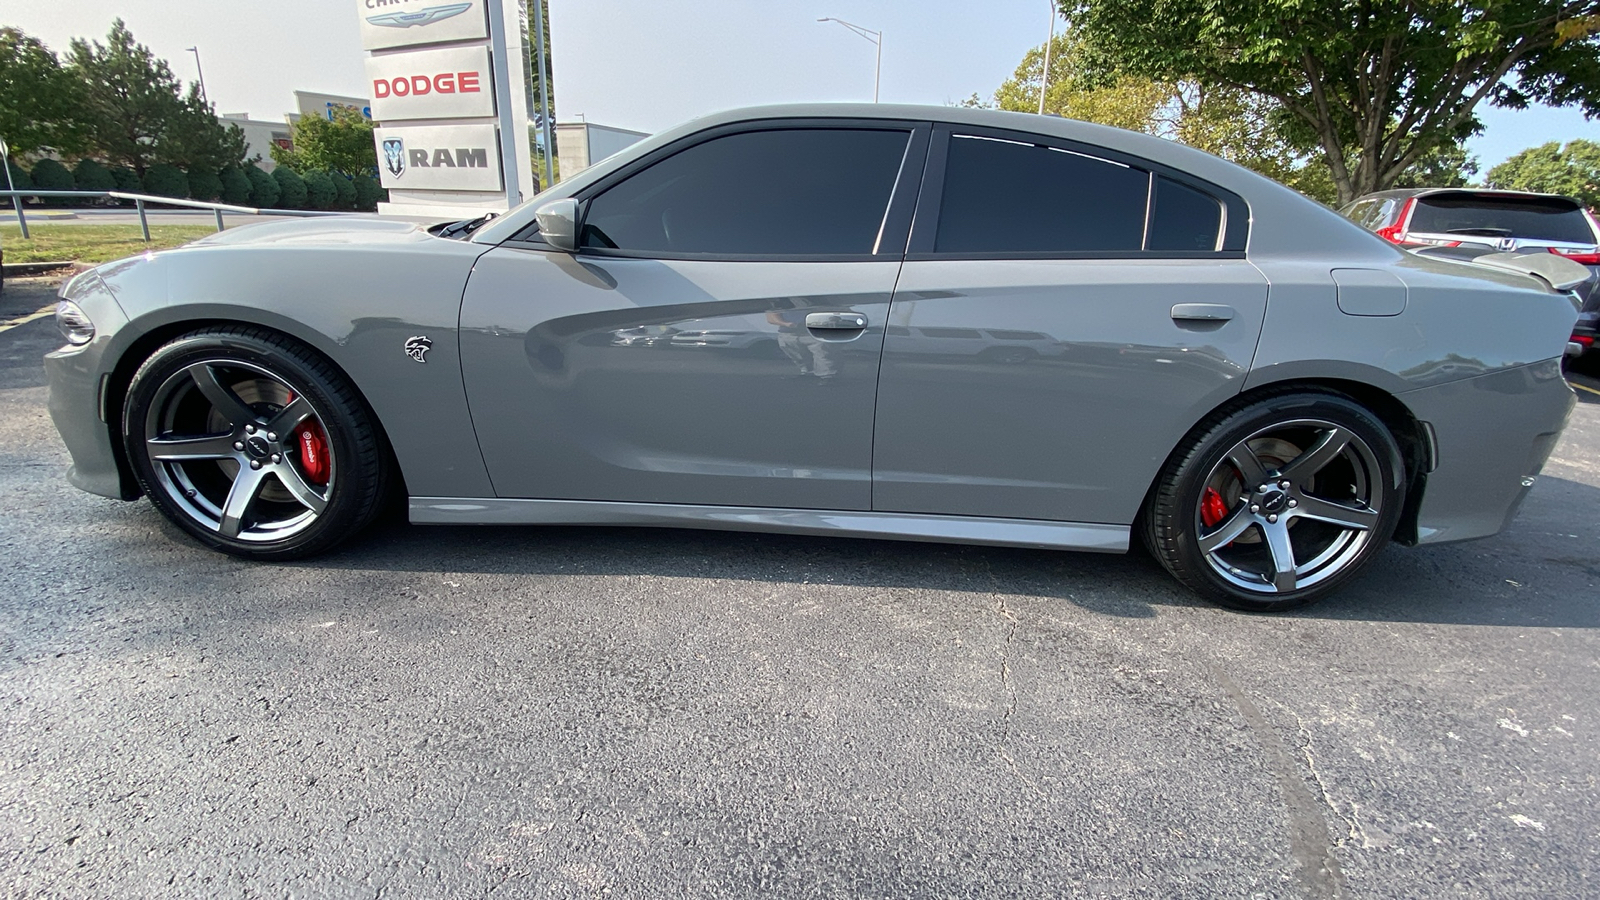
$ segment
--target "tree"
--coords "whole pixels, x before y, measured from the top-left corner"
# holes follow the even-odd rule
[[[222,180],[215,174],[207,169],[192,169],[186,173],[188,184],[188,196],[192,199],[204,201],[215,201],[220,198],[223,188]]]
[[[386,198],[376,178],[366,175],[357,175],[352,180],[355,193],[355,208],[362,210],[375,210],[379,200]]]
[[[197,85],[192,84],[183,98],[177,115],[158,148],[160,157],[163,161],[214,174],[229,166],[236,166],[244,162],[248,143],[241,128],[231,123],[225,125],[216,117],[213,107],[201,98]]]
[[[1421,157],[1396,180],[1394,186],[1401,188],[1447,187],[1465,187],[1479,171],[1478,158],[1469,155],[1462,143],[1434,149]]]
[[[163,157],[160,146],[184,117],[179,84],[164,61],[154,56],[148,48],[137,43],[120,18],[114,21],[105,46],[96,41],[73,40],[69,56],[69,70],[79,83],[85,124],[89,126],[96,148],[108,163],[128,165],[142,176]]]
[[[62,68],[58,59],[42,42],[12,27],[0,28],[0,135],[8,144],[12,155],[19,158],[47,148],[70,153],[81,149],[83,130],[79,121],[79,110],[73,81]]]
[[[302,115],[294,124],[292,138],[293,149],[289,150],[274,145],[270,151],[274,162],[304,175],[314,171],[338,172],[348,176],[376,172],[377,160],[372,123],[357,110],[337,108],[331,111],[331,117]]]
[[[1600,143],[1576,138],[1562,147],[1557,141],[1524,150],[1488,171],[1485,182],[1493,188],[1561,194],[1577,198],[1592,210],[1600,206]]]
[[[1125,0],[1058,0],[1088,46],[1086,58],[1095,80],[1103,84],[1128,74],[1169,81],[1185,80],[1248,91],[1278,102],[1299,134],[1290,138],[1316,147],[1330,172],[1340,202],[1394,185],[1404,172],[1432,151],[1458,143],[1481,128],[1475,113],[1482,103],[1520,109],[1531,102],[1581,106],[1589,116],[1600,114],[1600,0],[1231,0],[1164,0],[1154,3],[1130,3]]]
[[[45,158],[37,161],[30,172],[34,188],[43,191],[71,191],[75,189],[73,177],[70,171],[59,162],[53,159]],[[46,206],[64,206],[68,198],[43,198]]]
[[[337,198],[337,191],[332,179],[328,172],[320,170],[313,170],[303,175],[307,196],[306,204],[311,208],[321,210],[332,209]]]
[[[189,181],[184,172],[176,167],[165,163],[158,163],[150,166],[143,178],[145,191],[152,195],[184,199],[189,196]]]
[[[355,202],[355,190],[352,179],[348,176],[336,172],[329,174],[336,192],[336,196],[333,207],[344,210],[353,209]]]

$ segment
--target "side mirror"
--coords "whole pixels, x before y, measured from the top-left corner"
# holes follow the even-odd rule
[[[570,197],[550,201],[535,209],[535,215],[540,235],[544,242],[557,249],[571,253],[577,250],[577,242],[578,202]]]

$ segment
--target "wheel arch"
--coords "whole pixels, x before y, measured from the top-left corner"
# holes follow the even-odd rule
[[[226,310],[214,310],[212,315],[199,315],[192,309],[178,310],[166,309],[155,312],[123,329],[123,334],[136,330],[122,347],[114,347],[116,362],[109,368],[100,402],[101,413],[107,428],[125,499],[135,499],[142,495],[128,458],[122,437],[124,404],[134,375],[142,364],[163,345],[185,334],[213,328],[249,327],[266,330],[298,342],[323,360],[349,382],[356,396],[365,407],[383,452],[389,461],[397,489],[405,496],[405,476],[385,427],[359,383],[324,346],[330,340],[319,332],[308,336],[304,327],[295,327],[293,321],[254,309],[253,316],[227,314]],[[188,315],[164,316],[169,311]]]
[[[1400,519],[1393,540],[1409,547],[1418,543],[1418,512],[1426,485],[1426,478],[1437,453],[1430,430],[1398,396],[1382,387],[1353,379],[1334,377],[1295,377],[1249,387],[1206,411],[1176,445],[1150,481],[1134,527],[1140,528],[1167,464],[1188,442],[1195,430],[1220,413],[1232,412],[1268,397],[1299,391],[1316,391],[1344,396],[1371,412],[1389,430],[1400,450],[1399,462],[1405,475],[1405,495]]]

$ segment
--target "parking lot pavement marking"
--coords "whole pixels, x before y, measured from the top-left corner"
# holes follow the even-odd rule
[[[1600,395],[1600,390],[1578,383],[1574,381],[1575,382],[1570,382],[1571,386],[1595,395]]]
[[[53,303],[25,316],[0,322],[0,332],[4,332],[28,323],[54,314],[56,305]]]

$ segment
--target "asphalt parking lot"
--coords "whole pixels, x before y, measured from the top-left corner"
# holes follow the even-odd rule
[[[191,545],[147,506],[90,497],[63,481],[68,459],[47,416],[40,356],[58,342],[44,317],[0,333],[0,893],[21,897],[975,897],[1600,897],[1600,383],[1586,381],[1569,428],[1512,530],[1488,541],[1419,549],[1392,548],[1344,595],[1300,613],[1262,618],[1217,609],[1184,592],[1148,558],[707,532],[556,528],[442,528],[390,523],[326,558],[284,566],[241,563]],[[49,304],[52,287],[34,280],[6,285],[0,319],[11,323]]]

